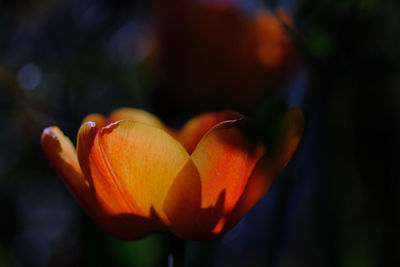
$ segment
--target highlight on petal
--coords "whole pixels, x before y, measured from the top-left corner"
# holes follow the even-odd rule
[[[272,155],[266,154],[257,164],[246,186],[246,188],[233,213],[227,226],[224,231],[228,230],[232,227],[265,195],[274,181],[285,167],[290,159],[293,155],[302,137],[304,125],[304,118],[301,110],[297,108],[290,108],[284,116],[282,123],[279,142],[276,150]]]
[[[188,239],[209,239],[215,237],[222,230],[228,216],[234,209],[243,192],[255,165],[265,151],[263,145],[248,137],[242,128],[246,120],[233,120],[220,123],[206,134],[200,141],[191,156],[191,161],[177,178],[169,191],[164,207],[166,213],[171,222],[171,230],[175,235]],[[190,196],[196,196],[194,201],[184,201]],[[183,209],[182,203],[186,203]]]
[[[155,217],[151,224],[154,229],[165,229],[169,222],[162,208],[166,196],[170,186],[189,159],[189,155],[179,142],[162,130],[142,123],[126,120],[111,124],[104,128],[96,135],[94,148],[89,158],[92,171],[93,180],[97,193],[102,195],[104,199],[110,196],[118,199],[108,199],[110,209],[116,206],[123,209],[128,213],[134,214],[148,218]]]
[[[102,115],[100,114],[95,113],[91,114],[87,115],[82,122],[82,124],[85,124],[87,122],[94,122],[97,126],[100,129],[108,124],[108,122],[106,118]]]
[[[224,121],[229,120],[233,120],[243,118],[244,116],[237,112],[233,111],[223,111],[219,112],[215,112],[205,113],[197,116],[189,120],[180,130],[177,135],[177,139],[179,140],[189,153],[192,153],[195,148],[202,137],[211,129],[218,124]]]
[[[162,129],[166,129],[166,127],[162,121],[152,114],[144,110],[132,108],[121,108],[114,111],[110,114],[108,119],[110,123],[115,122],[122,120],[130,120],[139,122],[156,127]]]

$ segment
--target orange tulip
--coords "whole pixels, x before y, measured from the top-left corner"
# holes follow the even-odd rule
[[[76,151],[70,140],[55,126],[44,129],[41,140],[43,148],[48,159],[89,216],[103,228],[115,237],[126,240],[136,239],[152,231],[160,231],[169,230],[177,236],[186,239],[205,240],[217,237],[232,228],[258,201],[268,190],[271,184],[285,166],[297,147],[302,133],[303,118],[300,110],[293,108],[288,111],[283,121],[281,140],[275,153],[267,153],[264,144],[249,137],[245,129],[247,121],[242,115],[229,111],[203,114],[190,120],[178,131],[168,128],[156,117],[142,110],[124,108],[113,112],[108,119],[98,114],[89,115],[84,121],[78,133]]]
[[[164,0],[160,0],[156,16],[157,21],[156,38],[156,51],[153,58],[153,63],[158,75],[158,82],[156,90],[161,99],[168,99],[171,104],[171,108],[179,108],[192,111],[205,110],[219,108],[223,105],[228,108],[250,109],[271,94],[276,87],[284,82],[294,68],[297,62],[295,48],[285,27],[291,24],[289,17],[281,10],[277,12],[270,12],[266,10],[261,10],[255,14],[246,13],[229,1]]]

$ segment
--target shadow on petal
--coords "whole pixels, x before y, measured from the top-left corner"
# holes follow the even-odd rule
[[[226,194],[225,190],[221,191],[218,197],[218,200],[215,205],[205,208],[201,208],[201,193],[202,189],[200,174],[191,159],[179,174],[171,186],[164,203],[164,210],[168,217],[171,223],[171,231],[177,236],[185,239],[196,240],[208,240],[216,237],[216,234],[212,232],[223,216],[224,205]]]
[[[164,224],[162,220],[153,207],[152,207],[150,211],[150,217],[144,217],[139,215],[133,214],[118,214],[114,215],[108,214],[103,214],[101,222],[98,217],[96,222],[105,230],[116,238],[127,241],[135,240],[139,239],[152,232],[161,231],[165,231],[169,229]],[[160,225],[164,225],[162,228]]]
[[[234,210],[230,216],[227,224],[222,232],[225,232],[232,228],[249,210],[253,208],[256,204],[268,191],[275,180],[286,166],[296,150],[302,137],[304,126],[304,119],[302,111],[297,108],[290,108],[283,117],[278,133],[276,147],[271,153],[267,153],[259,160],[252,173],[248,181],[245,189]]]
[[[91,199],[91,205],[83,205],[88,214],[104,229],[119,239],[128,240],[132,240],[140,237],[154,230],[166,230],[167,227],[155,210],[154,206],[150,206],[148,216],[139,215],[133,209],[129,214],[123,202],[114,202],[109,200],[122,198],[118,190],[107,191],[114,194],[108,194],[103,191],[93,182],[94,178],[110,180],[108,175],[99,177],[100,174],[104,175],[105,171],[98,172],[94,165],[90,165],[90,155],[93,151],[94,141],[98,133],[99,129],[95,122],[90,121],[82,125],[78,134],[78,155],[80,164],[83,172],[88,181],[90,188],[89,192]],[[112,183],[108,187],[108,189],[117,186]]]

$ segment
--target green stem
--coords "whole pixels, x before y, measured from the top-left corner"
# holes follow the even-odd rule
[[[185,257],[186,253],[185,252],[186,248],[186,244],[185,240],[179,238],[174,236],[175,235],[171,235],[170,240],[170,247],[169,262],[168,266],[171,267],[184,267],[185,265]]]

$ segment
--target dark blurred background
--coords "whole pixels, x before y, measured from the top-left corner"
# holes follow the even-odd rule
[[[204,111],[235,108],[264,125],[269,125],[288,106],[302,107],[306,121],[304,137],[293,159],[265,197],[233,230],[220,239],[204,243],[191,241],[187,243],[188,266],[367,266],[400,266],[400,158],[400,3],[395,0],[263,0],[155,0],[151,1],[71,0],[32,0],[0,1],[0,266],[167,266],[168,234],[154,234],[134,242],[123,242],[113,239],[97,227],[83,212],[46,160],[40,146],[40,135],[44,127],[57,124],[74,143],[82,119],[88,114],[96,112],[106,115],[121,106],[143,108],[155,114],[171,125],[178,127],[192,116]]]

